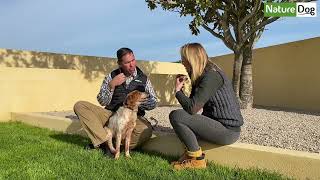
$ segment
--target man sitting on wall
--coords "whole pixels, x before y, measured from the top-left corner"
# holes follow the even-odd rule
[[[109,118],[122,104],[127,94],[135,90],[146,92],[149,95],[145,102],[140,105],[138,111],[138,117],[135,129],[133,131],[131,138],[130,149],[132,149],[147,141],[152,136],[152,128],[150,123],[144,118],[145,110],[151,110],[155,108],[157,102],[154,90],[149,79],[136,65],[136,62],[134,54],[132,50],[128,48],[122,48],[117,51],[117,55],[119,68],[114,70],[106,76],[101,86],[99,94],[97,95],[97,99],[100,104],[101,105],[106,107],[104,108],[85,101],[78,101],[74,106],[74,111],[80,120],[82,126],[93,143],[86,146],[89,149],[97,148],[101,149],[108,154],[109,150],[106,143],[107,139],[107,134],[104,128],[107,126]]]

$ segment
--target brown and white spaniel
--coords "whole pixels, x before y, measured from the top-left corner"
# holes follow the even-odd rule
[[[108,126],[106,129],[108,136],[108,145],[111,152],[115,155],[115,159],[118,159],[120,155],[120,145],[122,140],[125,140],[125,156],[129,158],[130,158],[129,147],[131,139],[131,135],[136,125],[138,106],[147,98],[147,94],[136,90],[129,93],[126,98],[123,105],[110,117],[109,121]],[[112,139],[115,138],[115,144],[116,146],[114,148],[113,144]]]

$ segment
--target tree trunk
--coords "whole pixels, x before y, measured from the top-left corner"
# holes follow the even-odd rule
[[[242,109],[252,108],[253,102],[253,92],[252,73],[252,45],[246,45],[242,51],[243,61],[241,69],[240,86],[240,105]]]
[[[241,69],[243,58],[242,54],[239,50],[239,52],[234,51],[234,57],[233,74],[233,78],[232,80],[233,84],[233,88],[237,98],[238,98],[240,104],[240,94],[239,96],[240,88],[240,79]]]

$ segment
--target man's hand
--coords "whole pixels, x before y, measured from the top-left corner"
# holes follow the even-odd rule
[[[109,85],[109,87],[112,91],[116,88],[114,87],[121,85],[124,81],[125,83],[126,77],[124,74],[125,73],[120,73],[111,80],[108,85]]]
[[[145,96],[147,97],[141,99],[142,104],[147,103],[149,99],[150,95]]]

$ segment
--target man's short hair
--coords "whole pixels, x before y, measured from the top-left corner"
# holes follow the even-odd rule
[[[122,61],[122,57],[129,53],[133,53],[134,52],[130,49],[125,47],[121,48],[117,51],[117,56],[118,62],[121,62]]]

